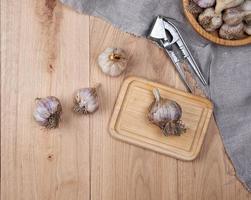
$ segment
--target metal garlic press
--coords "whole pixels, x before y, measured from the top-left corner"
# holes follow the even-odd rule
[[[159,45],[165,49],[167,53],[170,57],[181,77],[190,91],[192,91],[192,88],[190,88],[189,84],[186,80],[185,73],[183,67],[182,68],[182,63],[187,62],[189,66],[189,68],[192,68],[194,72],[198,77],[202,84],[205,86],[207,85],[207,82],[202,74],[200,69],[196,63],[193,57],[188,48],[176,26],[166,18],[161,16],[158,16],[154,22],[148,37],[152,40],[156,41]]]

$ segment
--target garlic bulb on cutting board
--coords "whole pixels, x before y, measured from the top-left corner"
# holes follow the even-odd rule
[[[108,48],[98,56],[98,64],[103,73],[113,77],[115,76],[119,76],[125,70],[127,66],[127,58],[126,54],[123,49],[117,48]]]
[[[185,132],[186,131],[186,127],[185,126],[181,120],[182,113],[182,109],[178,103],[177,102],[162,98],[158,89],[156,88],[154,89],[153,90],[153,94],[155,98],[155,99],[149,107],[149,111],[148,116],[149,121],[158,126],[162,131],[165,136],[172,135],[179,135]]]

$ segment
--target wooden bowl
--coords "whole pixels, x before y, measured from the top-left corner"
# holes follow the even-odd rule
[[[203,37],[217,44],[228,46],[239,46],[244,45],[251,44],[251,36],[249,36],[245,38],[237,40],[229,40],[223,39],[219,37],[217,32],[210,33],[203,29],[194,16],[188,9],[188,7],[190,0],[182,0],[183,2],[183,6],[184,12],[188,20],[191,24],[194,29]]]

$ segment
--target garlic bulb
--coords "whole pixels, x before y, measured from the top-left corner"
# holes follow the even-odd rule
[[[204,8],[208,8],[214,5],[216,0],[193,0],[199,7]]]
[[[221,14],[217,15],[214,10],[213,8],[207,8],[199,15],[198,20],[199,24],[207,31],[212,32],[210,31],[214,31],[219,28],[222,24],[222,16]]]
[[[226,9],[223,15],[223,20],[226,24],[231,25],[236,25],[241,23],[244,17],[244,14],[240,8],[241,7],[234,7],[236,8],[232,8]]]
[[[112,76],[117,76],[119,75],[126,69],[127,65],[127,60],[125,52],[122,49],[118,48],[108,48],[98,56],[98,63],[101,70],[106,74]]]
[[[216,14],[219,14],[224,10],[228,8],[230,8],[238,6],[244,2],[244,0],[216,0],[216,5],[215,10]]]
[[[150,105],[149,110],[148,117],[149,121],[160,127],[166,136],[171,135],[179,135],[184,132],[186,131],[185,125],[184,125],[180,119],[181,119],[182,114],[182,110],[179,104],[174,101],[169,100],[161,97],[158,89],[154,89],[153,92],[154,98],[155,96],[155,101]]]
[[[94,112],[98,109],[99,105],[98,97],[97,93],[97,89],[100,85],[99,83],[97,86],[88,88],[83,88],[76,91],[74,95],[74,102],[73,111],[77,113],[86,115]]]
[[[232,8],[226,9],[223,15],[223,20],[226,24],[231,25],[237,25],[241,23],[245,17],[246,16],[251,15],[251,10],[249,11],[245,11],[241,9],[243,8],[239,7],[234,7],[236,8]]]
[[[189,3],[187,7],[188,11],[197,17],[203,10],[200,6],[198,6],[195,2],[191,0],[190,2],[189,0]]]
[[[244,37],[245,37],[244,30],[244,25],[245,24],[241,23],[240,24],[233,26],[225,24],[222,25],[219,31],[219,36],[224,39],[228,39],[231,40],[236,39],[240,39]]]
[[[55,97],[53,96],[49,96],[45,98],[37,98],[36,101],[36,106],[33,114],[34,118],[38,124],[45,127],[49,129],[56,128],[58,127],[60,119],[62,112],[62,107],[60,101]]]

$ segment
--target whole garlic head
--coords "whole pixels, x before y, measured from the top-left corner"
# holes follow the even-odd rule
[[[216,0],[193,0],[199,7],[204,8],[208,8],[213,6],[214,5]]]
[[[216,5],[215,10],[216,14],[219,14],[224,10],[228,8],[230,8],[238,6],[244,2],[244,0],[216,0]]]
[[[207,31],[211,32],[214,31],[219,28],[222,24],[222,15],[220,14],[216,14],[213,8],[207,8],[199,15],[198,20],[199,24]]]
[[[161,97],[158,89],[154,89],[153,92],[155,98],[154,102],[150,105],[149,110],[148,117],[149,121],[161,128],[165,136],[170,135],[179,135],[184,132],[186,131],[185,125],[184,125],[180,119],[181,119],[182,114],[182,110],[179,104],[174,101],[169,100]]]
[[[49,129],[56,128],[58,127],[60,119],[62,112],[62,107],[60,102],[59,99],[53,96],[49,96],[45,98],[37,98],[36,101],[36,106],[33,114],[34,118],[39,125],[44,126],[44,127]]]
[[[245,12],[242,11],[240,7],[234,7],[236,8],[232,8],[226,9],[223,15],[223,19],[224,23],[228,24],[229,25],[236,25],[240,24],[243,20],[245,15]]]
[[[127,59],[126,54],[123,49],[117,48],[108,48],[98,56],[98,63],[101,70],[106,74],[112,76],[118,76],[126,69],[127,65]]]
[[[240,24],[232,26],[231,25],[223,24],[220,29],[219,32],[219,36],[224,39],[232,40],[236,39],[240,39],[244,37],[245,37],[244,30],[244,24],[241,22]]]
[[[80,89],[75,92],[73,101],[74,101],[73,111],[77,113],[86,115],[94,112],[98,109],[99,105],[98,97],[97,93],[97,89],[100,85],[99,83],[98,85],[94,87],[84,88]]]

